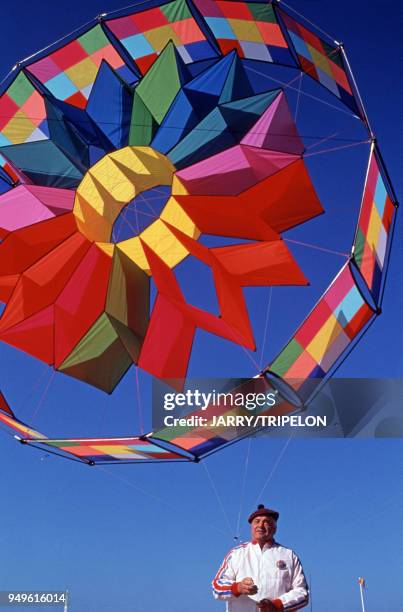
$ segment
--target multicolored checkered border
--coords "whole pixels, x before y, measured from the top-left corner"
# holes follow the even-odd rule
[[[12,82],[0,97],[0,147],[37,141],[47,139],[49,136],[48,126],[44,101],[41,95],[27,77],[21,70]],[[1,167],[5,168],[6,164],[1,163]]]
[[[192,14],[185,0],[175,0],[160,6],[133,13],[129,15],[104,21],[105,25],[125,48],[136,64],[141,73],[145,74],[155,60],[162,49],[166,46],[169,41],[173,42],[179,54],[186,64],[217,57],[217,53],[204,34]]]
[[[286,29],[295,52],[303,71],[321,84],[357,114],[361,116],[346,70],[341,49],[328,43],[288,15],[285,11],[280,10],[279,15]]]
[[[317,379],[317,384],[326,377],[351,344],[375,315],[374,311],[365,300],[358,287],[351,272],[350,262],[347,262],[333,282],[317,303],[311,312],[288,343],[271,364],[267,367],[267,371],[271,372],[290,382],[291,386],[297,391],[303,400],[307,401],[312,390],[312,379]]]
[[[95,464],[117,462],[144,461],[149,461],[186,460],[184,456],[171,450],[163,448],[147,440],[137,437],[129,438],[99,438],[83,439],[79,438],[58,440],[54,439],[36,440],[42,445],[51,449],[66,453],[86,462]]]
[[[104,33],[100,23],[77,38],[41,59],[29,65],[27,69],[34,76],[58,99],[69,103],[80,108],[85,108],[93,85],[101,63],[104,59],[125,80],[129,83],[133,83],[137,79]]]
[[[377,304],[379,299],[385,262],[387,256],[395,212],[395,206],[390,196],[375,153],[374,146],[371,151],[359,218],[353,249],[353,258]]]
[[[222,53],[226,54],[235,48],[241,58],[257,60],[295,66],[294,61],[282,32],[273,8],[270,3],[254,3],[226,0],[195,0],[195,4],[211,31]]]
[[[35,440],[41,439],[42,440],[46,440],[46,436],[35,430],[29,427],[17,419],[15,417],[12,413],[8,414],[0,410],[0,423],[12,429],[23,437],[23,438]]]
[[[216,405],[212,403],[205,409],[199,409],[185,415],[187,419],[193,417],[196,425],[180,426],[167,426],[151,434],[150,439],[171,444],[183,449],[198,458],[205,456],[220,447],[230,444],[239,438],[239,429],[231,427],[212,425],[213,417],[228,417],[232,415],[246,415],[250,414],[247,409],[222,404]],[[245,380],[227,392],[235,395],[240,392],[245,395],[249,393],[265,393],[277,390],[265,376],[261,375],[254,378]],[[268,415],[275,416],[290,414],[296,411],[296,406],[290,403],[286,399],[279,397],[275,405],[270,407],[265,406],[255,407],[254,415],[266,416]],[[250,428],[242,427],[242,435],[245,436],[257,430],[253,424]],[[199,418],[206,419],[206,424],[202,426],[197,425]]]

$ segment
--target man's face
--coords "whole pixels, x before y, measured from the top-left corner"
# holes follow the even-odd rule
[[[251,524],[251,531],[252,539],[256,541],[260,544],[270,542],[276,532],[276,521],[272,517],[266,516],[259,516],[254,518]]]

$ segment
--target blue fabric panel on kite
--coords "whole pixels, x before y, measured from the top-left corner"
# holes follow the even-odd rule
[[[169,111],[165,117],[158,131],[151,144],[151,146],[162,153],[166,153],[178,143],[184,135],[197,125],[201,118],[194,108],[190,101],[186,92],[183,90],[178,94]]]
[[[188,165],[193,164],[209,156],[224,150],[229,147],[239,143],[242,138],[271,103],[278,94],[279,90],[258,95],[221,105],[215,109],[204,119],[175,147],[167,155],[178,169]]]
[[[3,172],[0,168],[0,193],[4,193],[12,189],[12,185],[6,180],[3,177]]]
[[[213,451],[229,443],[229,441],[226,439],[218,436],[207,440],[200,444],[190,449],[191,453],[197,457],[201,457],[208,453]]]
[[[173,51],[175,56],[178,73],[179,78],[182,86],[191,80],[192,76],[187,65],[183,60],[177,49],[174,44],[170,41],[167,46],[172,44]]]
[[[308,401],[312,394],[317,388],[318,384],[318,380],[322,380],[326,377],[326,373],[320,366],[316,366],[312,371],[309,376],[301,385],[298,390],[297,396],[304,402]]]
[[[92,120],[88,115],[87,112],[81,109],[57,99],[52,96],[46,96],[55,108],[59,109],[63,114],[64,118],[68,121],[70,125],[74,125],[79,131],[81,138],[89,144],[93,144],[97,146],[101,146],[105,152],[110,152],[114,150],[114,147],[104,134]]]
[[[53,143],[62,149],[66,154],[70,155],[75,159],[79,159],[85,168],[88,169],[90,164],[88,149],[88,145],[78,132],[76,127],[66,119],[62,111],[58,107],[54,105],[52,99],[46,98],[45,103],[46,110],[50,133],[50,137]]]
[[[165,154],[174,147],[180,139],[192,129],[210,112],[216,107],[218,101],[224,103],[241,98],[253,96],[254,92],[240,60],[234,50],[226,56],[215,65],[188,83],[178,95],[152,143],[153,147]],[[213,95],[211,95],[210,87],[212,87]]]
[[[40,142],[27,143],[19,145],[13,145],[3,148],[4,153],[10,160],[17,167],[29,178],[37,185],[57,187],[60,188],[73,188],[77,187],[81,180],[85,170],[81,170],[75,165],[70,160],[52,141],[38,141]]]
[[[119,77],[106,61],[102,61],[101,65],[91,92],[86,110],[89,115],[108,139],[117,149],[126,146],[129,141],[129,136],[131,115],[133,99],[133,95],[130,89]],[[111,123],[111,116],[113,120]]]
[[[245,129],[249,129],[253,124],[262,114],[279,94],[280,90],[279,89],[259,94],[239,100],[234,100],[220,105],[219,107],[228,124],[233,126],[243,132]]]
[[[235,140],[231,133],[230,129],[221,113],[219,109],[215,109],[204,119],[175,147],[168,154],[168,156],[176,168],[180,169],[197,162],[204,158],[208,157],[235,144]]]
[[[232,66],[236,60],[236,53],[232,52],[225,56],[210,68],[199,75],[184,87],[190,101],[195,109],[204,110],[204,115],[215,107],[220,98],[227,81],[230,76],[230,83],[232,82],[231,71]],[[234,97],[242,97],[241,90],[235,87],[234,93]],[[253,92],[249,89],[243,93],[243,97]],[[228,98],[228,87],[226,94]]]
[[[207,69],[214,64],[217,60],[211,59],[208,60],[200,61],[193,64],[187,64],[187,67],[189,74],[191,78],[195,78],[196,77]]]
[[[91,167],[93,165],[102,158],[105,154],[105,150],[102,149],[98,147],[91,145],[89,147],[89,158]]]
[[[232,57],[232,61],[227,74],[221,93],[219,101],[221,103],[225,103],[234,100],[252,96],[255,92],[252,87],[249,79],[242,63],[235,50],[228,55]]]
[[[380,295],[383,277],[382,274],[382,270],[378,263],[376,261],[373,274],[373,279],[372,292],[375,302],[378,303]]]
[[[119,76],[129,85],[133,85],[138,81],[138,77],[134,73],[125,63],[124,65],[117,69],[116,71]]]

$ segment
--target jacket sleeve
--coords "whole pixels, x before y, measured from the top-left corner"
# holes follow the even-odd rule
[[[227,600],[233,597],[237,597],[239,594],[237,589],[236,574],[234,567],[234,557],[236,554],[233,548],[227,555],[212,582],[213,592],[215,599],[223,600]]]
[[[277,598],[283,603],[283,610],[286,611],[297,610],[306,606],[309,601],[309,591],[301,563],[298,557],[293,553],[292,562],[293,560],[292,583],[291,590]]]

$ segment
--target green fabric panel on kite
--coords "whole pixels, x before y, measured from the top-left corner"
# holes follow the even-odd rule
[[[358,227],[354,248],[354,258],[358,265],[359,266],[361,266],[365,245],[365,237],[361,229],[359,228]]]
[[[136,93],[141,99],[158,124],[160,125],[181,87],[181,68],[179,64],[181,60],[176,53],[174,45],[171,41],[164,49],[136,88]],[[159,95],[155,94],[159,91]]]
[[[271,23],[277,24],[277,20],[273,10],[272,6],[266,5],[268,4],[249,3],[248,8],[256,21]]]
[[[158,126],[151,113],[147,108],[139,95],[136,92],[134,96],[129,139],[129,145],[148,146],[151,142]]]
[[[110,321],[114,329],[118,335],[120,340],[125,348],[127,352],[130,356],[132,362],[137,363],[144,337],[136,334],[133,332],[126,326],[111,316],[109,316]]]
[[[11,98],[19,107],[23,106],[24,104],[32,94],[35,90],[36,91],[34,87],[22,71],[21,71],[12,83],[7,90],[7,96]]]
[[[148,275],[137,266],[133,261],[117,248],[115,249],[109,283],[106,305],[106,312],[119,322],[128,327],[141,338],[144,338],[147,329],[149,318],[149,287],[150,281]]]
[[[296,360],[302,353],[303,349],[298,342],[294,339],[292,339],[275,360],[270,367],[270,371],[278,375],[278,376],[282,376],[286,373]]]
[[[51,446],[58,448],[62,446],[65,447],[73,447],[78,446],[78,442],[74,440],[70,441],[71,440],[46,440],[46,445]]]
[[[160,7],[161,12],[166,16],[169,22],[173,23],[186,19],[193,17],[186,3],[186,0],[176,0],[176,2],[170,2]]]
[[[101,25],[97,25],[84,34],[80,36],[79,41],[80,44],[87,52],[90,55],[103,48],[108,44],[109,44],[109,40],[103,31]]]
[[[130,366],[132,361],[107,315],[103,313],[58,369],[69,376],[78,378],[90,384],[107,392],[111,392]]]
[[[321,43],[325,51],[326,57],[327,57],[333,62],[339,66],[343,71],[345,70],[342,58],[340,51],[336,48],[330,45],[323,39],[321,39]]]

